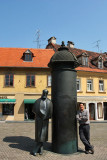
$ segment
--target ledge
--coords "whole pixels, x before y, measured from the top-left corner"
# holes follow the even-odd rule
[[[37,88],[34,86],[27,86],[24,88]]]
[[[77,93],[83,93],[83,91],[77,91]]]
[[[51,88],[53,86],[48,86],[45,88]]]
[[[86,91],[86,93],[95,93],[95,91]]]
[[[16,88],[13,86],[5,86],[2,88]]]
[[[104,91],[100,91],[97,93],[101,93],[106,94],[106,92]]]

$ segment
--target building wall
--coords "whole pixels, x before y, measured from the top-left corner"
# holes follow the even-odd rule
[[[48,98],[51,98],[51,87],[48,87],[47,84],[47,77],[50,73],[49,69],[15,69],[11,69],[7,71],[4,69],[3,68],[0,72],[0,96],[1,98],[6,97],[9,99],[16,99],[16,102],[14,108],[14,117],[13,115],[3,116],[4,121],[5,120],[9,120],[22,121],[24,120],[25,107],[24,109],[24,99],[37,99],[41,97],[42,91],[43,89],[47,89],[49,91]],[[5,74],[9,74],[7,73],[13,73],[14,75],[14,87],[5,87],[4,84],[5,78]],[[35,87],[26,87],[26,76],[27,74],[31,74],[35,75]],[[0,104],[0,114],[2,111],[2,104]]]
[[[77,78],[80,78],[81,80],[81,90],[82,91],[78,92],[78,96],[82,96],[80,95],[85,96],[105,96],[107,93],[107,74],[101,73],[86,72],[82,72],[78,71],[77,74]],[[92,79],[93,81],[93,92],[89,91],[91,92],[87,91],[87,79]],[[104,80],[104,92],[99,92],[99,80]]]
[[[0,73],[0,92],[4,93],[7,92],[12,92],[10,93],[17,92],[25,92],[36,93],[34,92],[39,93],[41,93],[42,90],[47,87],[47,75],[50,74],[49,69],[45,70],[47,69],[43,70],[45,69],[41,70],[43,69],[39,70],[41,69],[18,69],[20,70],[16,69],[16,70],[13,69],[9,71],[2,70]],[[14,75],[14,87],[6,87],[4,86],[5,74],[7,74],[8,73],[13,73]],[[35,76],[35,87],[26,87],[26,75],[28,74],[34,74]],[[49,90],[50,92],[50,87]]]
[[[25,108],[24,99],[37,99],[41,97],[42,91],[44,89],[48,89],[49,93],[47,97],[51,99],[51,87],[48,87],[47,84],[47,76],[50,75],[50,69],[33,69],[35,68],[29,69],[19,68],[7,69],[9,70],[2,68],[4,69],[0,70],[0,96],[1,98],[7,96],[8,99],[16,99],[16,102],[14,108],[14,115],[10,116],[3,116],[4,121],[5,120],[9,120],[22,121],[24,120]],[[107,102],[107,74],[101,73],[85,72],[81,71],[77,71],[77,78],[80,78],[81,80],[81,89],[78,93],[77,91],[77,101],[80,102],[84,102],[88,110],[91,103],[95,104],[95,120],[98,120],[98,103],[101,103],[104,111],[104,107],[103,103],[106,102]],[[7,74],[8,73],[13,73],[14,75],[14,87],[6,87],[4,86],[5,74]],[[35,76],[35,87],[26,87],[26,75],[28,74],[34,74]],[[87,79],[93,79],[93,85],[94,89],[93,92],[87,92]],[[99,92],[99,79],[104,80],[104,92]],[[0,102],[0,113],[2,113],[2,105]],[[104,119],[104,114],[103,112],[103,117],[99,119]]]
[[[81,79],[81,90],[77,92],[77,100],[78,102],[82,102],[85,103],[86,108],[89,110],[90,110],[90,105],[93,105],[94,109],[93,112],[95,112],[95,116],[93,120],[104,120],[104,102],[107,102],[107,74],[103,73],[87,72],[78,71],[77,74],[77,78]],[[93,81],[93,91],[87,91],[87,79],[92,79]],[[104,82],[104,91],[102,92],[99,91],[99,80],[103,80]],[[102,112],[102,117],[99,117],[100,113],[98,112]],[[98,109],[100,104],[101,109],[102,110]]]

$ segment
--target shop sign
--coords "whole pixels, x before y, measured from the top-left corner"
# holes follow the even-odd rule
[[[7,99],[7,96],[0,96],[0,99]]]

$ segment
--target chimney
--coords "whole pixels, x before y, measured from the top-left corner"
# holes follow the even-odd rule
[[[105,54],[107,55],[107,52],[102,53]]]
[[[48,39],[48,44],[49,44],[51,43],[56,44],[56,38],[54,37],[52,37]]]
[[[74,43],[72,41],[68,41],[67,46],[70,48],[74,48]]]

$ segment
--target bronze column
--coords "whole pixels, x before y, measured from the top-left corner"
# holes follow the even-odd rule
[[[52,67],[52,98],[53,108],[52,127],[52,150],[57,153],[66,154],[74,153],[77,152],[77,132],[76,113],[77,96],[76,85],[76,72],[74,68],[76,68],[79,64],[75,56],[70,52],[69,52],[67,46],[66,48],[63,41],[62,44],[60,48],[58,50],[52,57],[48,65],[51,69]]]

